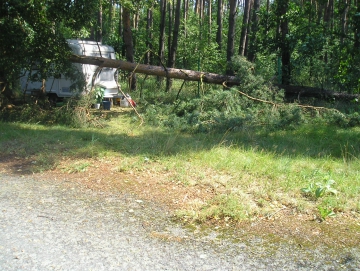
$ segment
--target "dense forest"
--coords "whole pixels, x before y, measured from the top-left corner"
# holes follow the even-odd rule
[[[233,68],[232,59],[237,56],[243,56],[256,67],[256,72],[262,74],[265,79],[277,84],[312,87],[351,94],[360,92],[360,1],[356,0],[204,0],[145,0],[141,1],[113,0],[30,0],[26,1],[14,0],[4,0],[0,7],[0,81],[2,94],[10,98],[17,78],[21,70],[29,68],[36,61],[41,64],[39,79],[63,72],[69,67],[69,51],[66,44],[66,38],[90,39],[111,45],[116,49],[118,59],[139,63],[231,75],[237,75]],[[171,89],[172,83],[168,77],[165,90]],[[134,73],[131,87],[136,90],[136,78]]]

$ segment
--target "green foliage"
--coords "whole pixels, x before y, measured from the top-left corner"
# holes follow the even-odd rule
[[[334,211],[330,208],[318,206],[318,212],[319,210],[320,219],[323,220],[321,221],[326,220],[327,217],[335,217],[336,215]]]
[[[278,118],[271,118],[270,120],[273,128],[275,129],[287,127],[289,129],[294,129],[300,124],[304,123],[305,121],[305,117],[303,112],[301,108],[295,105],[290,104],[287,106],[283,106],[279,108],[278,113],[279,114]]]
[[[36,103],[29,102],[15,107],[11,109],[3,109],[0,113],[0,120],[4,121],[13,122],[11,121],[30,123],[37,123],[51,125],[58,125],[56,124],[66,125],[72,127],[83,127],[97,125],[100,123],[101,119],[94,121],[97,117],[89,114],[89,110],[93,103],[93,100],[90,95],[84,95],[80,97],[75,96],[72,98],[66,99],[61,107],[53,107],[45,96],[43,99],[38,99]]]
[[[297,104],[285,104],[283,92],[267,83],[261,75],[257,74],[255,65],[242,57],[235,57],[232,63],[233,69],[242,82],[240,86],[229,89],[223,89],[219,87],[210,87],[200,96],[196,96],[195,85],[191,88],[184,90],[182,95],[177,100],[168,93],[166,97],[163,92],[151,92],[151,96],[144,91],[146,98],[142,101],[144,114],[147,121],[155,125],[164,126],[183,131],[194,132],[224,131],[229,130],[233,131],[247,129],[251,127],[259,127],[271,131],[285,129],[290,130],[295,129],[300,125],[306,123],[325,123],[345,128],[360,125],[359,103],[355,100],[350,103],[338,101],[323,102],[321,106],[325,109],[307,108]],[[309,100],[310,105],[318,106],[318,100]],[[153,84],[147,87],[153,89]],[[267,62],[262,58],[263,63]]]
[[[298,125],[305,122],[304,114],[301,109],[295,105],[282,105],[279,107],[275,107],[270,103],[265,103],[260,100],[276,103],[282,102],[283,96],[282,92],[268,85],[261,75],[256,74],[254,64],[247,61],[242,57],[238,57],[233,59],[232,65],[235,72],[240,78],[242,83],[240,87],[226,90],[216,88],[212,88],[206,91],[203,95],[199,97],[192,94],[183,95],[181,99],[165,104],[145,104],[146,120],[156,125],[162,125],[185,131],[200,132],[232,130],[237,130],[255,126],[269,127],[272,129],[293,129]],[[256,99],[250,99],[241,93],[244,93]]]
[[[314,198],[316,200],[322,197],[326,194],[330,194],[337,195],[338,191],[331,186],[336,183],[335,182],[334,180],[329,180],[324,183],[310,183],[308,187],[304,188],[301,189],[301,190],[304,194]]]
[[[348,107],[343,109],[345,111],[349,111],[349,113],[347,112],[342,113],[342,112],[335,110],[330,110],[324,113],[323,114],[323,118],[327,120],[326,121],[327,123],[335,125],[339,127],[346,128],[358,126],[360,125],[360,115],[357,111],[353,112],[353,110],[358,110],[358,106],[356,105],[352,105],[346,104],[344,105]]]
[[[336,75],[335,76],[335,83],[338,85],[340,89],[347,89],[351,93],[360,93],[360,80],[358,74],[360,67],[360,56],[359,52],[352,52],[352,50],[344,50],[344,53],[341,60],[340,59],[340,64]],[[358,51],[358,48],[354,50]]]
[[[359,87],[358,72],[359,68],[359,50],[354,37],[359,35],[355,32],[359,30],[360,20],[358,14],[357,6],[353,4],[345,5],[341,2],[335,5],[331,15],[318,12],[315,2],[307,1],[300,2],[290,1],[286,14],[282,18],[288,20],[289,33],[287,33],[285,40],[290,45],[291,59],[291,80],[293,85],[301,85],[312,86],[331,90],[352,93],[359,93]],[[277,13],[277,9],[278,1],[273,1],[268,11],[266,4],[262,6],[259,12],[260,21],[259,28],[257,35],[257,40],[259,44],[257,55],[268,55],[278,52],[280,56],[282,45],[277,28],[279,23],[279,17]],[[345,26],[349,21],[353,24],[352,29],[348,29],[343,33]],[[348,12],[346,21],[344,20],[343,15],[345,11]],[[274,64],[273,70],[273,74],[276,74],[277,70]],[[335,24],[329,22],[336,22]]]
[[[68,59],[70,51],[62,32],[62,27],[69,27],[74,30],[79,30],[88,23],[88,19],[92,14],[97,2],[92,0],[88,1],[69,1],[65,0],[55,1],[23,1],[12,0],[4,2],[0,6],[0,52],[0,82],[6,86],[6,91],[1,93],[10,97],[14,82],[17,80],[21,70],[29,70],[35,63],[39,68],[38,78],[42,79],[51,76],[68,71],[70,65]]]
[[[105,90],[106,89],[100,86],[95,86],[94,95],[95,99],[97,103],[101,103],[103,101]]]

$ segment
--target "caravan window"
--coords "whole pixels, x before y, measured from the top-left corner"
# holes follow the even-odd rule
[[[114,69],[112,68],[108,68],[104,67],[99,74],[100,80],[103,81],[110,81],[114,80]]]
[[[101,54],[98,52],[93,52],[89,53],[89,56],[100,57],[107,58],[111,59],[113,54],[111,53],[106,52],[102,52]]]

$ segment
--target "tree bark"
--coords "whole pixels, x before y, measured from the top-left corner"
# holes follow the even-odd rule
[[[235,29],[235,22],[236,10],[236,6],[237,0],[229,0],[230,4],[229,15],[229,23],[228,34],[227,53],[227,58],[228,66],[226,72],[227,75],[233,75],[233,71],[230,64],[232,58],[234,54],[234,49]]]
[[[218,50],[221,51],[222,49],[222,37],[223,25],[222,20],[223,20],[222,16],[223,12],[223,4],[222,0],[218,0],[217,11],[217,28],[216,41],[218,45]]]
[[[250,14],[251,0],[245,0],[244,10],[243,19],[241,30],[240,40],[239,51],[239,55],[244,56],[245,52],[245,48],[247,36],[247,32],[249,21]]]
[[[356,5],[356,12],[357,16],[355,15],[353,19],[354,35],[354,52],[359,52],[360,46],[360,15],[359,17],[360,11],[360,2],[357,2]]]
[[[159,41],[159,49],[158,53],[159,59],[159,65],[164,65],[164,60],[165,42],[165,30],[166,12],[166,0],[161,0],[160,3],[160,17],[161,15],[160,22],[160,27],[159,32],[160,30]],[[162,80],[162,78],[158,78],[159,82],[163,81]]]
[[[99,3],[98,21],[98,24],[96,34],[96,38],[97,42],[98,42],[102,43],[103,33],[103,17],[102,4],[102,0],[100,0]]]
[[[339,8],[342,12],[341,17],[341,33],[340,44],[343,45],[345,41],[347,33],[348,25],[349,2],[349,0],[341,0],[343,1],[339,1],[339,5],[341,5],[341,9]]]
[[[199,14],[200,8],[200,1],[203,1],[201,0],[195,0],[194,11],[195,14]]]
[[[130,14],[130,10],[124,7],[123,12],[123,22],[124,32],[123,30],[124,37],[124,41],[126,53],[126,60],[130,62],[134,62],[133,44],[131,27]],[[129,77],[130,83],[130,89],[132,90],[136,90],[136,78],[135,74],[133,74]]]
[[[119,37],[122,37],[123,39],[123,28],[124,30],[122,20],[123,12],[123,8],[124,7],[120,6],[119,11],[119,16],[118,29],[118,33]],[[119,47],[121,50],[121,56],[124,57],[125,57],[125,45],[120,42],[120,40],[118,40]]]
[[[286,100],[292,102],[293,100],[300,101],[301,103],[301,98],[308,97],[312,97],[322,99],[333,98],[341,100],[352,101],[350,100],[358,99],[360,96],[359,94],[351,94],[340,92],[334,92],[330,90],[327,90],[319,88],[309,87],[304,86],[282,85],[276,85],[279,89],[284,89],[286,95],[285,96]]]
[[[208,27],[209,31],[208,32],[208,39],[210,44],[211,40],[212,26],[212,1],[210,0],[207,1],[208,5],[207,13],[208,19]]]
[[[149,51],[147,52],[146,57],[146,63],[152,65],[153,63],[153,55],[152,51],[153,49],[153,45],[152,41],[153,37],[152,29],[153,25],[153,7],[147,9],[147,23],[146,27],[147,37],[146,44]]]
[[[114,18],[113,20],[114,14],[114,3],[113,1],[115,0],[109,0],[109,8],[108,23],[107,36],[111,36],[113,33],[113,24]]]
[[[291,58],[290,45],[287,36],[289,33],[288,19],[285,16],[288,10],[289,0],[278,0],[277,14],[279,19],[279,26],[280,34],[279,32],[280,38],[280,42],[279,46],[281,51],[281,55],[282,69],[281,68],[282,76],[282,84],[285,85],[289,85],[291,80],[291,64],[290,62]]]
[[[237,77],[233,76],[229,76],[205,72],[201,72],[197,71],[181,69],[169,68],[165,68],[161,66],[154,66],[142,64],[138,64],[125,61],[98,57],[84,56],[73,55],[69,58],[72,62],[77,63],[88,64],[100,66],[120,69],[126,71],[151,75],[162,77],[167,77],[177,79],[192,81],[201,81],[206,83],[219,84],[224,84],[228,86],[239,85],[240,81]]]
[[[256,56],[257,44],[256,46],[257,41],[256,36],[257,36],[259,20],[258,12],[260,8],[260,0],[254,0],[254,3],[252,11],[251,26],[251,36],[248,53],[247,57],[250,62],[254,62],[256,57]]]
[[[187,28],[187,24],[189,8],[189,0],[184,0],[183,10],[184,10],[183,24],[184,38],[185,41],[183,45],[183,49],[186,53],[187,50],[187,42],[186,42],[188,34],[187,36],[187,32],[188,30]],[[183,67],[185,67],[186,68],[188,66],[187,55],[185,54],[183,58]]]
[[[177,48],[178,46],[178,41],[180,25],[181,4],[181,0],[177,0],[176,2],[175,13],[175,20],[174,24],[173,35],[172,34],[173,39],[171,44],[171,48],[169,57],[168,66],[172,68],[175,66]],[[172,84],[172,80],[169,78],[167,78],[167,82],[166,91],[170,91]]]
[[[173,5],[174,5],[173,1],[169,1],[168,4],[168,25],[167,29],[168,33],[168,46],[167,55],[167,66],[170,67],[171,67],[170,63],[171,53],[171,49],[173,25]]]

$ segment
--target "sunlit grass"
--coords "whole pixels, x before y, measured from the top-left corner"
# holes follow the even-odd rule
[[[145,125],[139,126],[139,122],[133,122],[131,116],[124,114],[118,117],[110,119],[103,128],[93,128],[75,129],[59,126],[46,126],[15,123],[0,123],[0,146],[2,155],[30,159],[34,162],[34,170],[43,171],[56,167],[60,159],[64,158],[82,161],[64,169],[68,172],[84,171],[92,165],[86,159],[106,160],[115,157],[121,157],[123,162],[115,168],[120,172],[149,167],[160,173],[171,172],[163,181],[176,182],[186,186],[205,185],[213,187],[216,195],[211,201],[198,205],[196,210],[192,210],[191,214],[198,219],[221,218],[243,219],[266,214],[284,206],[300,212],[316,211],[319,206],[339,212],[360,211],[360,143],[360,128],[345,129],[323,126],[305,125],[296,130],[268,132],[260,130],[202,134],[187,134]],[[335,181],[334,188],[340,192],[336,195],[327,194],[316,201],[310,199],[301,194],[301,189],[311,184],[322,183],[330,179]]]

